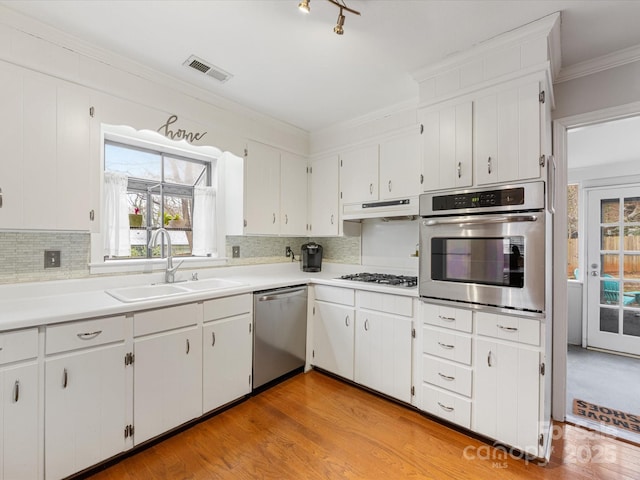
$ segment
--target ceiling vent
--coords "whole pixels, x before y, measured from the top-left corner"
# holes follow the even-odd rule
[[[231,74],[209,63],[202,59],[192,55],[182,64],[197,71],[201,73],[211,77],[217,80],[221,83],[224,83],[232,77]]]

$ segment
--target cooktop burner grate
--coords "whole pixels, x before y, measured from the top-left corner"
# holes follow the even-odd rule
[[[390,274],[370,273],[365,272],[363,273],[349,274],[341,276],[341,279],[374,283],[397,286],[412,287],[417,286],[417,276],[394,275]]]

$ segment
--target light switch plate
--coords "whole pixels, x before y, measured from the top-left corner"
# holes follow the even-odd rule
[[[240,246],[232,246],[232,258],[240,258]]]
[[[44,268],[59,268],[61,265],[61,254],[60,250],[45,250],[44,255]]]

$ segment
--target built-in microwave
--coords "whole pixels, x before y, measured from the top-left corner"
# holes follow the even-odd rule
[[[420,195],[420,237],[419,294],[425,298],[535,312],[545,312],[545,237],[544,182],[534,182],[525,184],[495,187],[490,189],[475,189]]]

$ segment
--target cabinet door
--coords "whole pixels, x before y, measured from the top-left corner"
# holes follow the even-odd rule
[[[23,116],[23,134],[21,139],[23,146],[23,183],[30,189],[23,192],[23,202],[24,228],[31,229],[55,229],[57,225],[57,216],[59,208],[63,208],[57,201],[57,165],[56,156],[57,146],[56,129],[57,113],[56,109],[57,95],[56,82],[44,76],[33,74],[24,75]]]
[[[314,338],[313,361],[314,365],[350,380],[354,380],[354,332],[355,310],[348,307],[322,302],[315,302],[314,325]]]
[[[280,152],[276,149],[266,145],[255,142],[249,142],[245,165],[245,234],[278,234],[280,227],[279,211],[280,191]]]
[[[45,470],[47,479],[62,478],[88,467],[119,453],[126,447],[123,433],[125,424],[125,386],[124,345],[113,345],[47,359],[45,363]]]
[[[134,370],[134,425],[135,429],[134,442],[137,445],[186,422],[202,414],[202,331],[198,326],[176,331],[171,331],[134,340],[135,357]]]
[[[411,401],[411,361],[412,357],[411,340],[411,319],[398,317],[369,311],[358,310],[356,317],[355,340],[355,357],[354,378],[356,382],[408,403]]]
[[[472,147],[473,143],[472,120],[472,102],[464,102],[464,103],[437,110],[428,111],[421,114],[421,121],[423,125],[423,161],[422,165],[423,185],[423,191],[468,186],[472,186]]]
[[[417,130],[412,132],[380,143],[379,189],[380,195],[380,200],[417,196],[420,192],[420,135]]]
[[[520,86],[506,89],[498,93],[484,96],[476,101],[474,117],[476,130],[475,145],[475,170],[477,183],[481,184],[538,178],[540,174],[539,158],[540,154],[540,120],[539,85],[537,81]]]
[[[311,216],[310,223],[312,235],[316,236],[339,235],[339,230],[338,212],[339,210],[339,161],[337,157],[330,157],[312,161],[310,181],[311,187]]]
[[[340,155],[340,183],[341,199],[342,203],[354,203],[378,200],[378,144],[359,148],[346,152]]]
[[[58,87],[57,93],[57,190],[55,200],[58,207],[56,214],[57,225],[58,229],[81,230],[88,230],[90,225],[89,213],[90,197],[90,178],[89,174],[91,155],[91,117],[89,116],[90,98],[88,91],[78,87],[65,84]]]
[[[478,339],[476,344],[475,371],[475,387],[473,425],[473,430],[534,455],[538,455],[539,395],[539,352],[532,349],[484,339]]]
[[[38,365],[34,363],[8,369],[0,374],[0,398],[2,402],[0,413],[2,437],[0,441],[0,457],[2,469],[0,477],[7,480],[12,479],[38,479],[39,466],[38,421],[39,414],[38,401]]]
[[[215,321],[205,325],[203,329],[203,411],[207,412],[226,404],[251,392],[252,349],[251,316],[247,314]]]
[[[307,164],[304,158],[288,153],[282,153],[280,164],[280,184],[281,188],[280,197],[280,233],[293,236],[308,234],[307,225],[307,191],[308,187],[307,170]]]
[[[0,210],[0,228],[23,228],[23,185],[24,181],[22,144],[23,108],[22,102],[23,94],[23,80],[17,69],[3,62],[0,62],[0,113],[0,174],[0,186],[2,198],[2,206]]]

